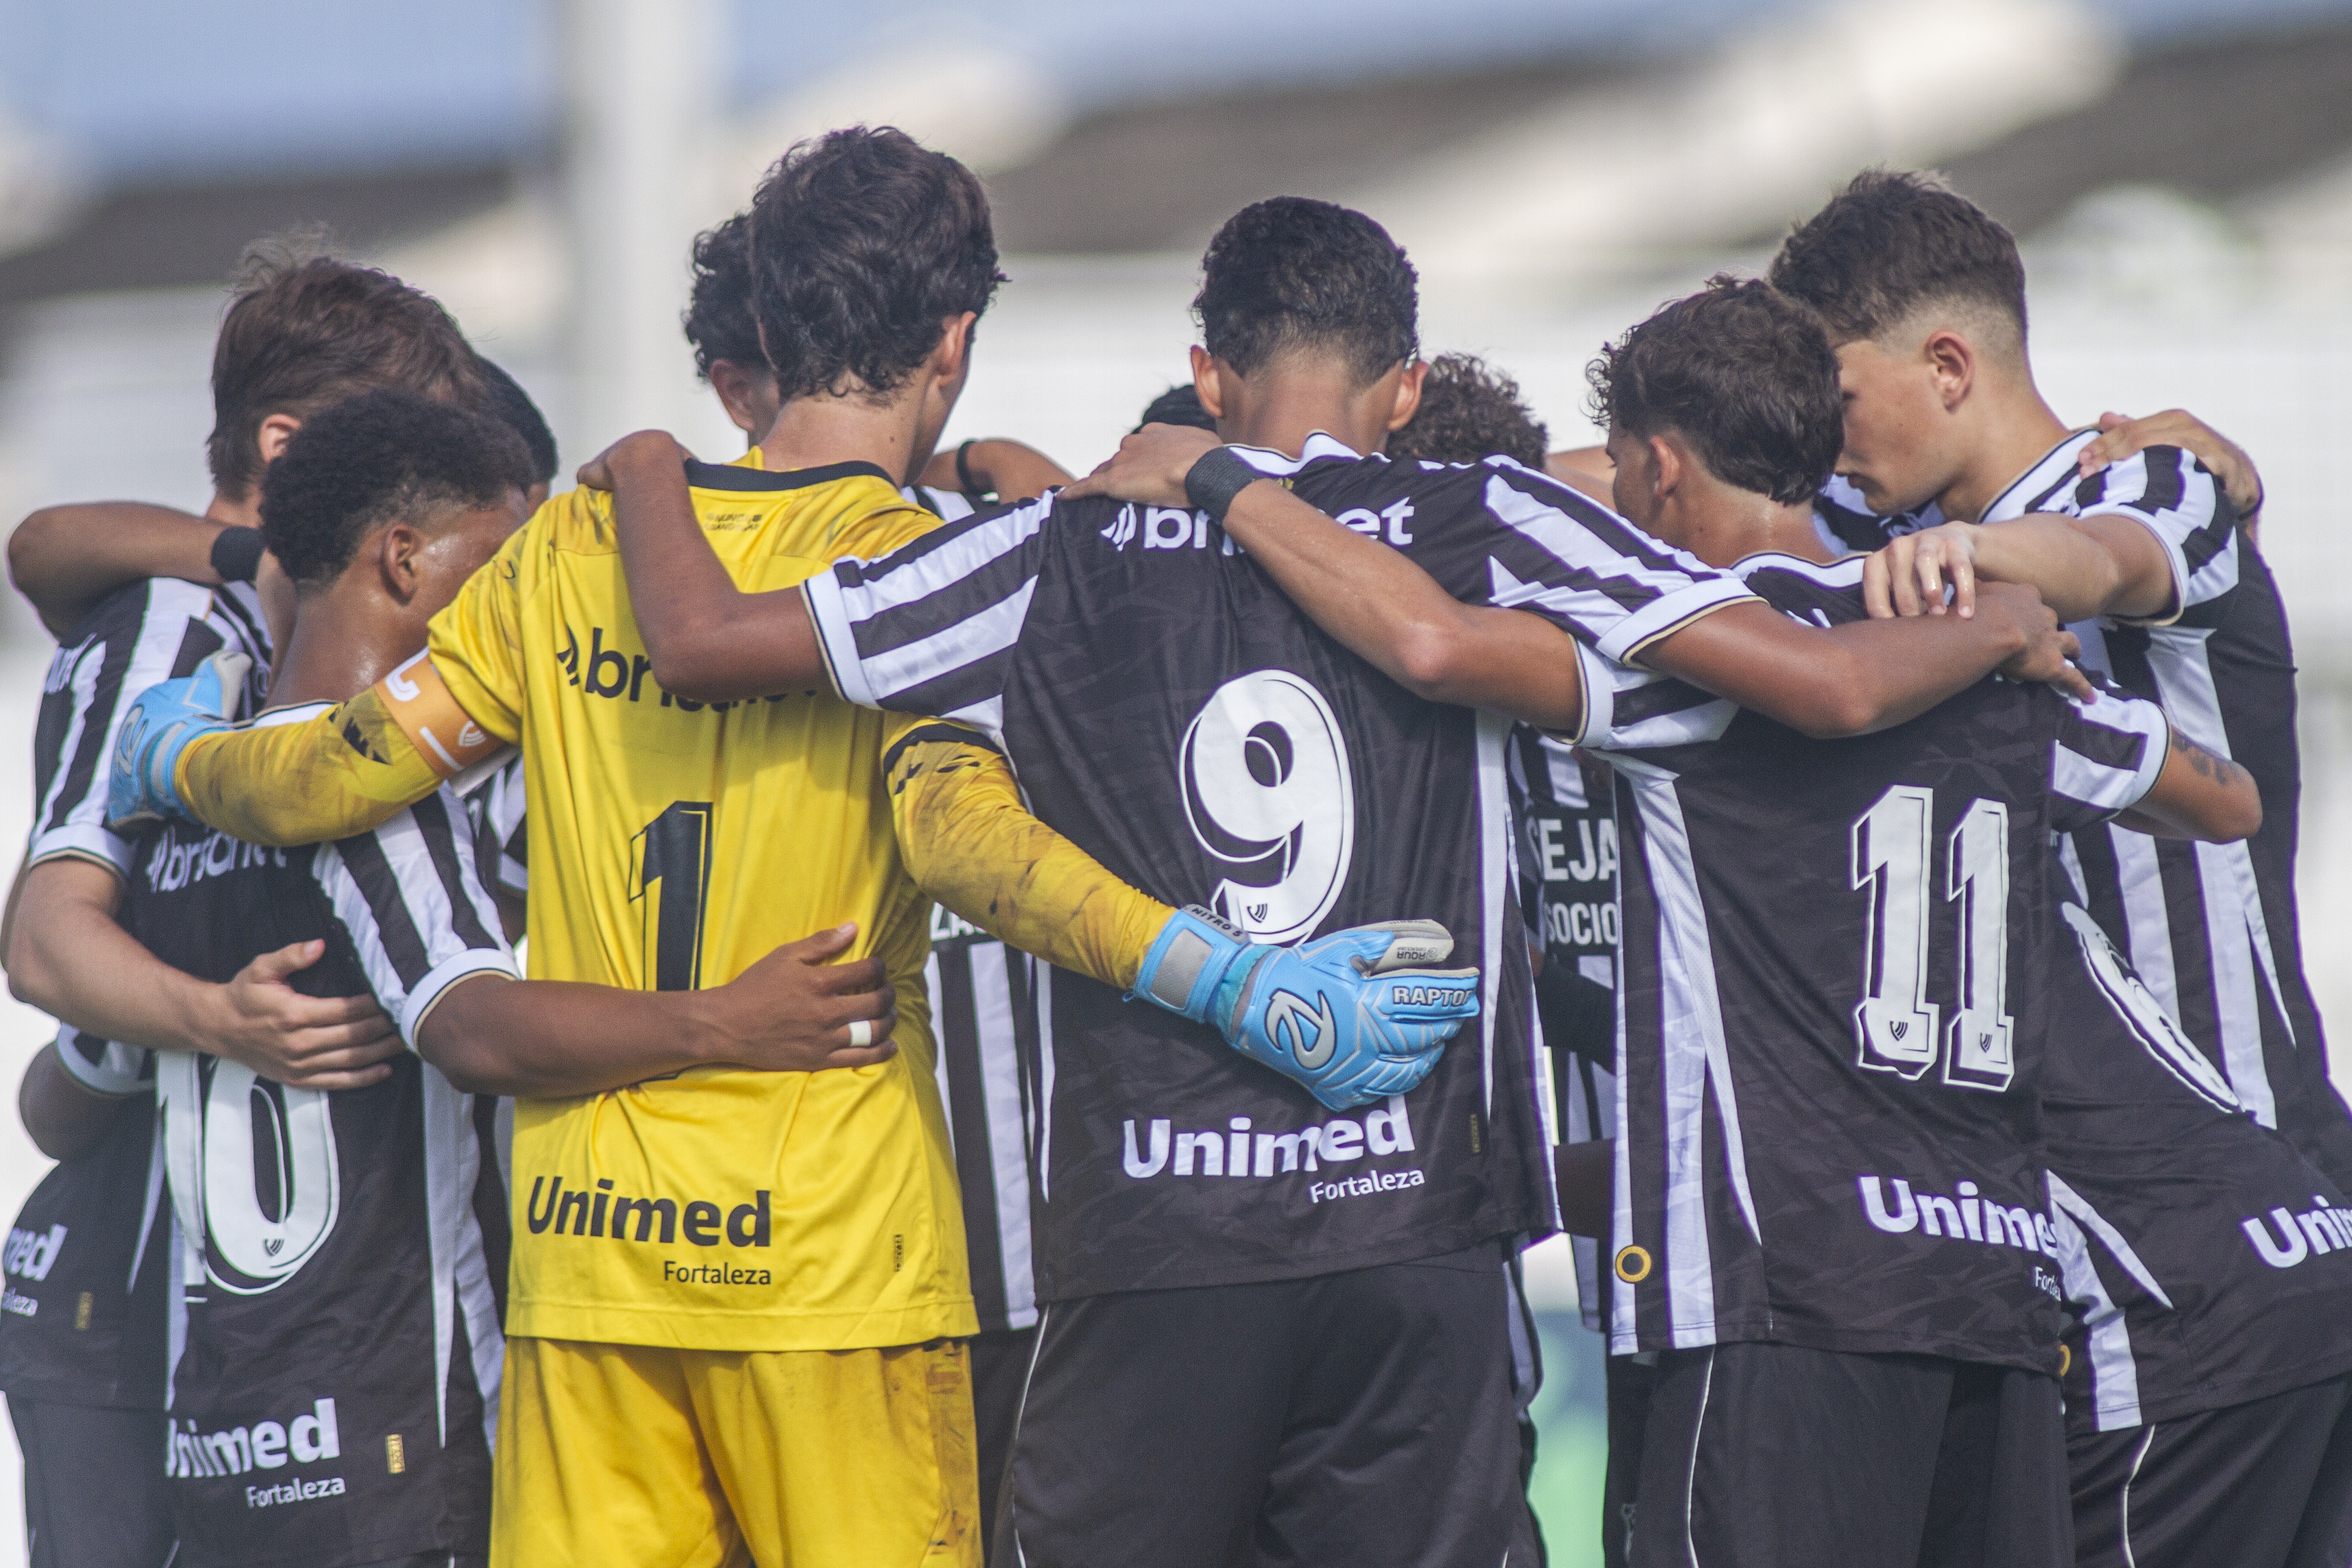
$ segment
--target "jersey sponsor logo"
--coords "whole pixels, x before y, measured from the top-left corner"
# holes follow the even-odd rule
[[[2320,1194],[2314,1194],[2314,1208],[2298,1215],[2283,1205],[2271,1208],[2267,1216],[2251,1216],[2242,1221],[2242,1230],[2259,1257],[2271,1268],[2281,1269],[2294,1268],[2311,1258],[2324,1256],[2335,1250],[2352,1249],[2352,1211],[2334,1205]]]
[[[613,1179],[597,1179],[592,1185],[564,1189],[564,1177],[535,1177],[526,1210],[530,1233],[558,1237],[606,1237],[623,1242],[674,1245],[681,1234],[688,1244],[708,1247],[725,1242],[739,1247],[768,1247],[771,1244],[771,1189],[756,1189],[751,1200],[723,1211],[718,1203],[699,1199],[643,1198],[616,1194]]]
[[[564,646],[556,653],[556,662],[564,671],[567,684],[593,697],[639,705],[657,697],[659,709],[675,709],[693,714],[707,710],[722,713],[754,703],[781,701],[797,693],[778,693],[763,697],[704,703],[670,694],[650,678],[650,659],[641,652],[624,652],[616,637],[608,647],[605,629],[593,626],[584,659],[576,631],[568,626],[563,628]]]
[[[773,1283],[768,1268],[750,1268],[726,1264],[683,1264],[666,1258],[663,1265],[663,1278],[666,1281],[685,1284],[712,1284],[725,1286],[762,1286]]]
[[[1555,815],[1530,817],[1528,829],[1545,882],[1613,880],[1617,869],[1618,853],[1617,825],[1613,818],[1603,817],[1596,823],[1591,816],[1576,818],[1577,842],[1572,845],[1567,840],[1568,821]]]
[[[1414,543],[1414,536],[1405,526],[1414,514],[1414,510],[1409,500],[1401,500],[1378,512],[1367,508],[1353,508],[1337,514],[1335,521],[1355,531],[1376,540],[1385,535],[1387,542],[1395,547],[1402,548]]]
[[[1098,533],[1117,552],[1139,541],[1143,550],[1206,550],[1210,543],[1212,525],[1207,514],[1179,508],[1140,507],[1131,503],[1123,507]],[[1222,554],[1238,554],[1238,547],[1220,531],[1216,533]]]
[[[2008,1247],[2054,1257],[2057,1251],[2056,1235],[2047,1216],[2031,1208],[2007,1206],[1990,1198],[1980,1197],[1978,1184],[1964,1180],[1958,1183],[1953,1196],[1914,1191],[1909,1182],[1898,1177],[1885,1184],[1875,1173],[1856,1178],[1864,1215],[1874,1229],[1890,1234],[1912,1233]],[[1886,1197],[1890,1189],[1895,1202],[1890,1209]]]
[[[1618,945],[1621,932],[1619,907],[1614,900],[1597,902],[1546,902],[1542,909],[1546,942],[1552,946],[1580,948],[1613,948]]]
[[[1174,1132],[1169,1119],[1151,1119],[1140,1142],[1135,1120],[1123,1122],[1123,1167],[1128,1176],[1143,1181],[1163,1174],[1269,1178],[1281,1174],[1318,1172],[1322,1165],[1412,1152],[1416,1144],[1403,1098],[1393,1097],[1361,1119],[1338,1118],[1290,1132],[1255,1131],[1250,1116],[1232,1116],[1225,1131]]]
[[[9,1231],[5,1251],[0,1251],[0,1271],[37,1282],[47,1279],[69,1233],[65,1225],[57,1223],[45,1231],[14,1228]]]
[[[1328,1183],[1313,1183],[1308,1189],[1309,1201],[1316,1204],[1344,1198],[1371,1195],[1421,1186],[1425,1181],[1424,1173],[1416,1167],[1399,1172],[1377,1172]]]
[[[30,1319],[37,1315],[38,1302],[36,1299],[19,1293],[12,1287],[0,1288],[0,1310]]]
[[[1310,681],[1286,669],[1262,669],[1226,681],[1206,700],[1187,729],[1177,757],[1178,784],[1188,823],[1197,843],[1213,858],[1232,868],[1207,901],[1222,919],[1267,942],[1285,944],[1312,933],[1337,903],[1350,868],[1356,813],[1351,772],[1343,733],[1331,706]]]
[[[341,1458],[335,1398],[314,1399],[309,1410],[286,1422],[268,1420],[204,1434],[194,1417],[174,1421],[166,1455],[166,1477],[181,1479],[214,1478],[280,1468],[290,1463],[307,1465]],[[248,1496],[248,1506],[268,1506],[255,1501]],[[299,1500],[289,1497],[271,1501]]]
[[[181,837],[187,825],[175,822],[165,825],[163,841],[148,856],[147,877],[151,889],[158,893],[176,892],[204,881],[249,868],[264,867],[284,868],[288,863],[285,851],[245,843],[219,831],[193,841]]]

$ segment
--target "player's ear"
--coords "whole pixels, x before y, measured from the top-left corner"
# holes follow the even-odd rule
[[[1393,402],[1385,428],[1392,433],[1409,423],[1417,412],[1428,367],[1425,361],[1415,359],[1404,366],[1394,388]]]
[[[376,542],[378,569],[388,595],[400,604],[408,604],[419,588],[422,573],[419,557],[424,542],[421,535],[406,523],[394,522],[383,530]]]
[[[977,319],[977,311],[965,311],[943,320],[941,336],[933,354],[934,367],[939,379],[944,383],[959,383],[967,372],[972,330]]]
[[[1644,444],[1650,455],[1653,472],[1651,486],[1654,497],[1661,501],[1679,489],[1686,471],[1685,456],[1679,442],[1664,433],[1648,437]]]
[[[1214,358],[1202,347],[1194,344],[1189,352],[1196,393],[1205,412],[1214,420],[1223,416],[1223,392],[1221,374]]]
[[[1969,341],[1956,330],[1940,329],[1928,334],[1921,351],[1927,370],[1947,413],[1955,410],[1965,401],[1973,384],[1978,366],[1978,354]]]
[[[268,416],[261,423],[256,435],[261,461],[265,467],[275,462],[282,453],[294,433],[299,429],[302,420],[289,414],[279,413]]]

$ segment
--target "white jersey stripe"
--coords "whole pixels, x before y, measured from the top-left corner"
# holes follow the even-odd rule
[[[993,1197],[1008,1328],[1023,1328],[1035,1321],[1034,1288],[1029,1232],[1029,1187],[1025,1144],[1022,1131],[1014,1005],[1006,961],[1027,963],[1025,955],[1009,954],[1001,943],[987,943],[975,950],[972,974],[982,1095],[994,1189]]]

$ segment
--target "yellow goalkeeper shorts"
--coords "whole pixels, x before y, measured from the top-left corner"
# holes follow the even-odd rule
[[[495,1568],[880,1568],[980,1564],[977,1481],[968,1356],[961,1342],[850,1351],[717,1352],[520,1338],[508,1342],[495,1477],[491,1562]]]

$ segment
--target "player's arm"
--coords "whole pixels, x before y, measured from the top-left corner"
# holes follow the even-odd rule
[[[1230,499],[1223,525],[1308,616],[1333,637],[1424,698],[1492,709],[1568,736],[1589,727],[1582,697],[1587,663],[1566,633],[1528,613],[1465,607],[1403,554],[1338,524],[1276,482],[1249,482]],[[1905,721],[1996,671],[2087,690],[2063,663],[2070,641],[2029,591],[2012,591],[2000,599],[1997,626],[1981,616],[1906,623],[1856,623],[1828,629],[1802,625],[1747,595],[1726,599],[1627,656],[1821,739],[1866,733]],[[1107,494],[1159,504],[1186,504],[1186,475],[1216,440],[1208,433],[1153,426],[1123,442],[1118,455],[1066,494]],[[1973,628],[1957,637],[1932,635],[1954,627]]]
[[[207,586],[218,586],[226,580],[214,556],[230,525],[162,506],[126,500],[43,507],[28,515],[7,542],[10,578],[53,635],[62,638],[107,595],[127,584],[154,576],[175,577]],[[259,554],[257,530],[234,530],[233,541],[249,536],[250,555]],[[228,565],[232,571],[246,553],[233,549]],[[252,570],[248,560],[239,580],[250,580]]]
[[[913,879],[932,899],[992,936],[1055,964],[1122,989],[1132,988],[1148,951],[1176,910],[1128,885],[1027,810],[1003,756],[961,726],[933,722],[910,729],[886,756],[886,773],[902,858]]]
[[[61,856],[37,863],[26,872],[6,956],[11,994],[91,1036],[150,1048],[197,1050],[239,1062],[264,1077],[298,1087],[328,1089],[364,1087],[388,1075],[384,1063],[401,1046],[393,1025],[370,997],[319,998],[298,994],[288,982],[291,974],[322,956],[323,943],[299,943],[257,958],[226,984],[199,980],[157,959],[119,923],[125,885],[115,868],[79,856]]]
[[[130,1097],[101,1093],[75,1079],[59,1061],[59,1045],[54,1041],[42,1048],[29,1063],[19,1086],[19,1118],[37,1148],[48,1158],[70,1163],[90,1152],[106,1134]]]
[[[1951,586],[1950,608],[1962,616],[1973,613],[1977,579],[2031,584],[2064,622],[2107,615],[2135,620],[2160,619],[2173,608],[2180,593],[2171,555],[2150,528],[2122,513],[2096,513],[2080,518],[2039,513],[1993,524],[1951,523],[1898,537],[1871,555],[1864,564],[1864,598],[1873,616],[1942,616],[1947,611],[1946,584]]]
[[[448,987],[415,1030],[417,1050],[463,1090],[530,1098],[564,1098],[598,1093],[698,1068],[728,1067],[765,1071],[807,1071],[877,1065],[894,1055],[895,994],[876,959],[835,963],[855,937],[855,925],[845,925],[776,949],[726,985],[687,992],[643,992],[578,983],[515,980],[484,973]]]
[[[2170,731],[2167,758],[2153,787],[2117,819],[2122,825],[2153,836],[2223,843],[2249,837],[2261,829],[2263,813],[2259,789],[2249,770],[2198,743],[2173,727]]]
[[[1003,501],[1032,499],[1052,487],[1068,484],[1074,477],[1043,453],[1018,441],[1003,438],[979,438],[931,457],[917,482],[930,489],[995,497]]]
[[[631,605],[656,681],[667,692],[699,701],[730,700],[825,686],[828,672],[799,588],[749,594],[739,589],[711,548],[695,515],[684,468],[686,451],[664,431],[640,431],[626,437],[578,470],[582,485],[614,493],[614,515]]]

